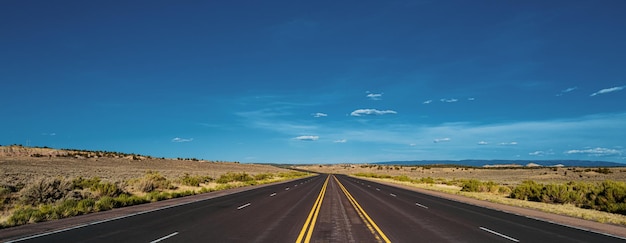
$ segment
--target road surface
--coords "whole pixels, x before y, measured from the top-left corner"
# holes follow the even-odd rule
[[[84,224],[73,228],[11,238],[9,242],[626,242],[623,238],[587,231],[431,196],[407,190],[342,175],[321,175],[214,198],[134,215]]]

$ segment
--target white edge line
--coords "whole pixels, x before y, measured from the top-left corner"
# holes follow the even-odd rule
[[[416,202],[416,206],[418,206],[423,208],[428,209],[428,207],[419,203]]]
[[[155,240],[150,242],[151,243],[156,243],[171,237],[177,235],[178,233],[179,232],[175,232],[173,233],[168,235]]]
[[[516,239],[503,234],[497,232],[486,228],[484,227],[479,227],[480,229],[488,232],[499,236],[510,240],[515,242],[519,242],[520,241]]]
[[[248,204],[245,204],[237,208],[238,210],[242,209],[251,205],[251,203],[246,203]]]
[[[274,193],[270,194],[270,197],[276,196],[277,194],[278,193]]]

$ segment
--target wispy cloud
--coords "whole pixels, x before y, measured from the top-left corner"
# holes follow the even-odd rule
[[[335,143],[346,143],[347,141],[347,139],[341,139],[333,141]]]
[[[43,133],[40,135],[47,136],[56,136],[57,134],[53,132],[54,133]]]
[[[381,100],[382,98],[383,93],[369,93],[365,96],[368,98],[372,100]]]
[[[530,152],[529,155],[536,156],[540,156],[551,155],[555,154],[551,151],[533,151],[535,152]]]
[[[512,141],[514,142],[503,142],[499,144],[505,146],[518,145],[518,142]]]
[[[625,86],[621,86],[609,88],[603,89],[596,92],[590,95],[591,96],[595,96],[597,95],[609,93],[624,90],[622,89],[626,88],[626,84]]]
[[[193,141],[193,138],[184,138],[176,137],[174,138],[170,141],[179,143],[184,142],[189,142]]]
[[[397,112],[392,110],[386,110],[368,109],[358,109],[350,113],[351,116],[355,116],[374,115],[378,115],[393,114],[397,114]]]
[[[481,145],[488,145],[489,143],[485,141],[480,141],[476,144]]]
[[[472,97],[471,97],[466,100],[470,101],[474,101],[476,99]]]
[[[325,113],[321,113],[319,112],[314,114],[313,113],[313,117],[317,118],[321,117],[325,117],[329,116]]]
[[[622,151],[619,150],[606,148],[597,147],[595,148],[586,149],[580,150],[570,150],[565,152],[565,154],[585,154],[585,155],[598,157],[603,156],[612,156],[621,155]]]
[[[557,96],[561,96],[567,93],[569,93],[573,91],[578,89],[578,87],[570,87],[566,89],[559,91],[561,92],[556,95]]]
[[[317,141],[319,138],[319,136],[309,135],[302,135],[304,136],[299,136],[294,138],[295,140],[306,141]]]
[[[458,101],[458,99],[450,98],[452,99],[443,98],[439,100],[442,102],[447,103],[453,103]]]
[[[438,139],[434,139],[433,142],[435,143],[448,142],[452,140],[449,138],[436,138]]]
[[[429,104],[433,102],[433,100],[427,100],[422,103],[424,104]]]

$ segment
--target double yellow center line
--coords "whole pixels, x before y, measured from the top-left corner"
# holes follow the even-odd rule
[[[311,210],[299,235],[295,243],[305,242],[306,243],[310,242],[313,231],[322,203],[327,187],[329,179],[331,176],[330,174],[326,179],[318,196],[316,201]],[[364,210],[335,176],[332,176],[355,209],[360,217],[377,240],[377,241],[382,242],[390,243],[390,241],[387,237],[374,222]]]
[[[319,213],[321,206],[326,190],[330,176],[330,174],[326,179],[318,196],[316,201],[311,210],[299,235],[296,241],[297,243],[302,242],[308,243],[310,241],[317,217]],[[305,237],[306,232],[306,239]],[[303,240],[304,237],[304,242]]]
[[[388,238],[375,223],[365,211],[343,185],[337,178],[333,176],[335,180],[339,185],[341,189],[347,197],[359,215],[370,231],[375,237],[378,242],[383,242],[390,243],[390,240]]]

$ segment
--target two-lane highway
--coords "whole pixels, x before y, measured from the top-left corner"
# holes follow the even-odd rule
[[[214,198],[114,219],[91,223],[69,229],[12,239],[21,242],[221,242],[624,242],[623,238],[591,232],[431,196],[408,190],[342,175],[320,175]]]

